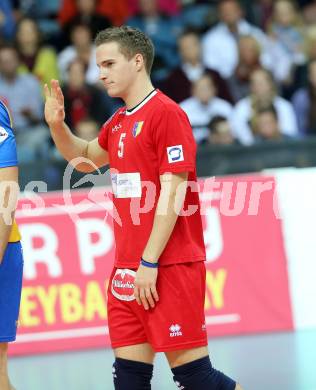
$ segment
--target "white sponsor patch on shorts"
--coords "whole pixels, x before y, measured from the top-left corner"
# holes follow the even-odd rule
[[[117,269],[112,279],[111,290],[112,294],[118,299],[124,301],[130,301],[135,300],[134,291],[134,283],[136,272],[132,270],[128,269]]]
[[[140,198],[142,193],[140,173],[138,171],[133,173],[112,173],[111,175],[112,187],[113,193],[116,198]]]
[[[183,149],[182,145],[174,145],[176,146],[167,147],[167,151],[168,161],[169,163],[173,163],[181,161],[184,161]]]

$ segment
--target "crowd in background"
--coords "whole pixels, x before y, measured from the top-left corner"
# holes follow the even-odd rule
[[[189,117],[197,143],[254,145],[261,142],[294,138],[303,138],[316,134],[316,1],[268,0],[246,1],[226,0],[9,0],[0,0],[0,97],[9,107],[13,115],[20,162],[34,161],[49,156],[58,157],[44,121],[43,101],[43,85],[53,79],[60,80],[65,98],[66,121],[76,135],[89,140],[95,138],[101,125],[123,103],[118,99],[112,99],[107,96],[99,80],[95,57],[94,38],[97,32],[107,27],[125,24],[139,28],[150,36],[155,46],[155,58],[152,75],[154,85],[180,104]]]

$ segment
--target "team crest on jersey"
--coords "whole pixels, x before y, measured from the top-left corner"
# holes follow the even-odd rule
[[[0,127],[0,143],[4,142],[8,137],[8,132],[2,127]]]
[[[137,137],[141,132],[144,122],[145,121],[138,121],[140,122],[135,122],[132,130],[133,137]]]

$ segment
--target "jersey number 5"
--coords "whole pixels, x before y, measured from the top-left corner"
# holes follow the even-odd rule
[[[118,156],[119,158],[123,158],[124,152],[124,143],[123,141],[126,136],[126,133],[122,133],[120,136],[119,142],[118,145]]]

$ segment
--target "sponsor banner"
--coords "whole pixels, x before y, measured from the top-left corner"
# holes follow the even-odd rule
[[[315,242],[316,220],[316,168],[309,169],[289,169],[276,172],[276,178],[278,185],[278,189],[283,226],[284,238],[284,244],[287,252],[288,268],[292,306],[295,329],[316,328],[316,312],[315,308],[316,292],[316,285],[315,281],[316,269],[316,247]]]
[[[204,234],[207,256],[207,283],[205,308],[206,320],[209,336],[293,329],[286,262],[277,197],[275,181],[272,177],[266,177],[258,175],[219,179],[206,179],[202,184],[201,198],[204,227]]]
[[[16,215],[22,235],[25,259],[24,280],[17,341],[11,347],[11,354],[23,354],[110,346],[107,322],[106,296],[115,250],[113,231],[113,212],[109,188],[98,187],[82,191],[53,193],[27,198],[28,194],[20,201]],[[274,179],[257,175],[220,179],[211,178],[200,182],[201,209],[207,254],[207,274],[205,307],[206,323],[209,336],[293,329],[289,296],[286,265],[280,221],[277,208]]]

